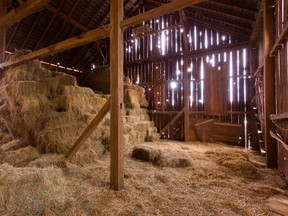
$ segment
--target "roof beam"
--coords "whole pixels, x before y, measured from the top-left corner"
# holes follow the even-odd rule
[[[192,17],[196,18],[194,19],[200,18],[200,19],[209,21],[216,22],[219,24],[229,25],[229,26],[234,28],[232,29],[236,29],[245,31],[250,34],[252,30],[250,29],[252,28],[245,27],[238,25],[233,24],[232,22],[228,22],[218,19],[217,18],[205,15],[199,14],[196,15],[192,13],[188,14]]]
[[[230,3],[226,3],[222,1],[224,0],[207,0],[207,2],[214,3],[216,4],[225,6],[233,8],[238,9],[244,10],[251,13],[256,13],[259,11],[256,9],[252,9],[246,6],[241,5],[229,2]]]
[[[8,41],[7,43],[6,41],[6,52],[9,48],[10,44],[14,37],[18,28],[19,24],[19,22],[15,25],[14,25],[12,33],[9,38]]]
[[[43,39],[49,30],[51,26],[56,18],[57,17],[55,13],[52,12],[53,15],[51,19],[50,17],[50,21],[49,23],[46,27],[46,29],[42,33],[39,40],[38,41],[35,47],[34,46],[34,50],[37,50]],[[57,9],[55,7],[55,9],[57,12],[60,8],[61,10],[61,8],[64,3],[64,1],[62,0],[59,5]],[[47,5],[46,8],[50,6],[48,5]]]
[[[46,9],[51,12],[57,16],[61,18],[67,22],[71,24],[84,32],[90,31],[89,30],[89,29],[73,19],[69,16],[65,14],[53,7],[49,5],[48,6],[47,4]]]
[[[28,0],[17,8],[12,10],[0,19],[0,27],[7,27],[14,24],[29,15],[35,12],[40,10],[52,0]]]
[[[199,3],[204,1],[206,0],[175,0],[170,3],[166,4],[164,4],[161,6],[148,11],[132,17],[122,21],[121,23],[121,27],[124,29],[131,26],[142,23],[144,21],[146,21],[163,15],[168,14],[173,12]]]
[[[37,24],[39,19],[40,19],[41,15],[41,13],[38,13],[38,15],[36,19],[35,19],[33,24],[30,28],[30,29],[26,37],[25,38],[25,39],[22,44],[20,49],[23,49],[27,41],[30,37],[30,36],[32,33],[34,29],[34,28]],[[17,25],[16,25],[17,27],[19,26]]]
[[[218,26],[218,25],[213,24],[210,22],[204,20],[200,20],[195,18],[189,17],[188,19],[197,24],[197,23],[207,28],[216,30],[223,33],[232,35],[232,36],[248,40],[249,39],[249,35],[246,33],[242,31],[243,32],[234,31],[228,28]]]
[[[0,64],[0,68],[7,68],[14,65],[18,65],[25,62],[32,60],[41,58],[50,54],[58,53],[63,51],[77,47],[88,43],[108,37],[110,32],[110,25],[106,25],[106,26],[92,30],[86,33],[84,33],[80,35],[66,40],[56,44],[36,51],[28,54],[16,60],[12,61],[10,61]]]
[[[71,38],[56,44],[36,51],[26,55],[14,61],[11,61],[0,64],[0,68],[6,68],[10,67],[14,65],[18,65],[25,62],[36,59],[41,58],[48,55],[57,53],[62,52],[66,50],[81,46],[85,44],[105,38],[109,36],[110,30],[110,25],[106,25],[104,26],[90,31],[82,34],[78,36]],[[204,1],[205,0],[174,0],[173,2],[166,4],[156,8],[144,13],[132,17],[121,22],[121,28],[126,28],[133,25],[141,23],[145,20],[153,19],[153,18],[167,14]],[[42,2],[45,1],[47,3],[51,0],[38,0]],[[25,4],[29,2],[33,0],[29,0]],[[34,0],[33,1],[38,1]]]
[[[218,11],[218,10],[202,6],[198,5],[197,6],[193,6],[194,8],[205,11],[209,11],[213,13],[217,13],[217,14],[230,17],[235,19],[242,20],[246,22],[254,23],[253,22],[255,21],[248,18],[241,16],[241,17],[237,15],[229,13],[223,12]]]

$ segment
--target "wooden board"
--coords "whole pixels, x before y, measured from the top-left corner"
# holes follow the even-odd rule
[[[277,195],[270,197],[267,201],[266,205],[269,209],[269,210],[277,213],[284,216],[288,216],[288,197],[281,195]]]
[[[238,145],[239,143],[239,136],[240,138],[242,131],[243,133],[243,129],[242,125],[223,122],[217,122],[213,119],[209,119],[211,120],[206,120],[202,122],[198,123],[194,125],[197,137],[197,139],[203,142],[222,142],[230,144],[234,144]]]
[[[209,64],[206,64],[206,71],[204,83],[205,83],[205,102],[206,100],[205,109],[205,114],[208,115],[228,115],[227,104],[228,93],[227,89],[228,89],[226,77],[222,75],[227,73],[225,69],[228,68],[223,64],[219,64],[213,67]]]

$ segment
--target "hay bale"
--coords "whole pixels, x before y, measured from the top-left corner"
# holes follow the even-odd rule
[[[21,138],[24,146],[32,145],[41,153],[55,153],[64,154],[68,152],[81,134],[106,102],[107,97],[102,94],[95,94],[92,89],[77,86],[75,77],[62,73],[54,72],[41,68],[40,62],[35,60],[6,70],[3,78],[0,82],[0,123],[4,130],[8,131],[12,137]],[[125,124],[127,129],[124,129],[128,146],[137,144],[149,140],[157,139],[157,130],[155,130],[154,124],[143,122],[150,120],[146,110],[140,108],[147,105],[144,88],[130,84],[126,86],[126,94],[131,106],[138,109],[134,111],[130,110],[131,118]],[[110,137],[110,116],[108,113],[97,128],[88,139],[85,144],[77,153],[74,161],[80,164],[88,162],[92,162],[109,149]],[[30,51],[20,51],[10,56],[11,60],[16,59]],[[2,143],[11,141],[2,137]],[[136,132],[131,134],[132,127]]]
[[[155,165],[163,167],[184,167],[191,166],[192,164],[191,159],[188,153],[174,146],[164,145],[159,145],[151,143],[145,143],[137,146],[133,148],[132,153],[132,157],[144,161],[149,161],[153,163]]]
[[[48,207],[54,210],[62,210],[66,208],[69,201],[69,195],[65,192],[66,184],[63,179],[63,175],[60,169],[50,167],[42,169],[38,168],[15,168],[6,164],[0,165],[0,212],[8,212],[12,215],[40,215],[42,211]]]
[[[190,157],[186,152],[179,150],[174,150],[167,149],[160,151],[160,154],[158,155],[157,156],[153,162],[153,164],[163,167],[187,167],[192,165],[192,162]]]
[[[132,155],[133,158],[139,159],[143,161],[147,161],[154,162],[154,161],[158,155],[159,157],[160,151],[160,150],[155,147],[154,147],[151,145],[143,144],[141,144],[133,148]]]
[[[124,86],[124,100],[125,108],[138,109],[142,107],[147,107],[148,105],[148,103],[145,96],[145,90],[143,87],[135,85],[129,83],[125,83]]]

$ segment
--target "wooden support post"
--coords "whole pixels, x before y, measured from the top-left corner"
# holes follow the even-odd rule
[[[111,117],[110,134],[110,188],[116,190],[120,190],[124,188],[124,151],[123,128],[123,72],[123,31],[120,26],[120,24],[123,19],[123,0],[110,0],[110,22],[111,26],[110,39],[110,66],[111,70],[110,81],[110,88],[111,102],[110,113]]]
[[[265,0],[264,7],[264,23],[263,27],[264,33],[263,31],[264,39],[264,107],[265,129],[265,138],[264,143],[265,141],[266,155],[266,161],[267,167],[272,168],[277,167],[277,147],[274,139],[270,135],[270,130],[274,131],[274,126],[272,122],[269,117],[270,115],[275,113],[275,89],[274,85],[275,73],[275,60],[269,56],[271,50],[273,46],[274,28],[274,0]]]
[[[6,33],[6,29],[4,27],[0,27],[0,64],[4,62],[5,60],[5,43]],[[6,14],[7,2],[7,0],[1,0],[0,7],[0,19]],[[2,72],[0,68],[0,77],[2,74]]]
[[[187,19],[185,14],[184,9],[183,9],[179,11],[180,15],[181,23],[183,30],[182,38],[183,58],[183,75],[184,83],[183,81],[184,95],[184,140],[185,142],[189,142],[189,89],[188,70],[188,52],[189,52],[188,48],[189,44],[187,38],[188,28],[187,24]]]

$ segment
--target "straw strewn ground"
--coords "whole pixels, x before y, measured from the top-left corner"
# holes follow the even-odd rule
[[[191,166],[178,168],[164,167],[154,165],[150,162],[143,162],[131,157],[132,148],[125,153],[125,190],[118,192],[113,191],[109,189],[109,153],[104,155],[94,163],[83,167],[61,161],[61,155],[46,155],[30,163],[28,167],[16,168],[6,164],[1,164],[0,189],[1,193],[0,204],[0,213],[8,215],[40,215],[44,212],[49,215],[178,215],[232,215],[277,215],[268,211],[264,200],[275,194],[287,194],[287,183],[283,179],[278,171],[265,168],[262,157],[247,153],[243,149],[235,148],[221,144],[201,143],[196,142],[187,144],[162,140],[154,145],[171,145],[171,149],[180,149],[188,154],[192,162]]]

